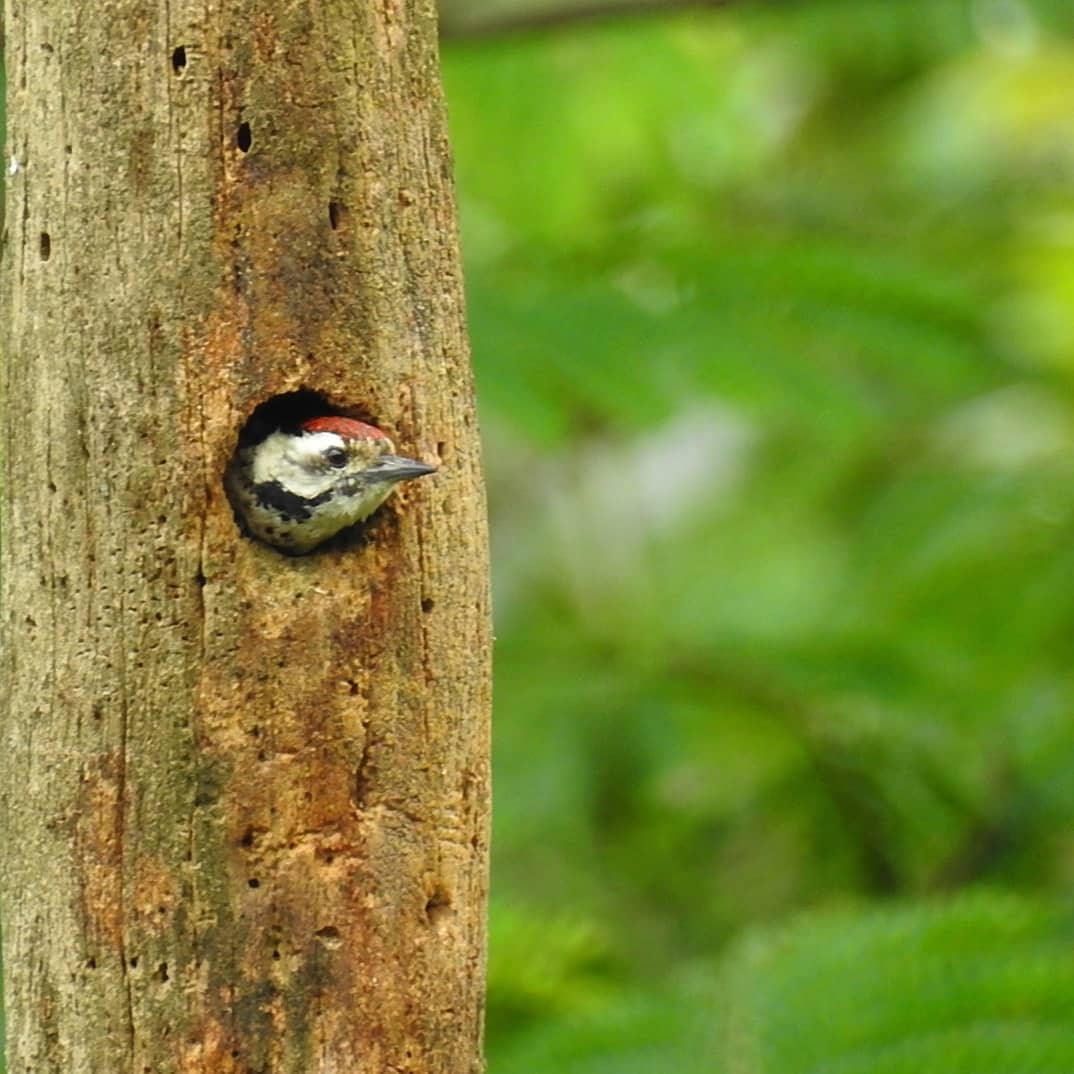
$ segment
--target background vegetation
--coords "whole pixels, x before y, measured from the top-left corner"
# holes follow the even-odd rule
[[[1074,8],[1065,0],[760,0],[722,9],[446,42],[444,59],[460,188],[471,320],[492,495],[497,623],[496,796],[489,1042],[490,1074],[639,1074],[945,1071],[1066,1074],[1074,1068],[1074,827]]]
[[[490,1074],[1068,1074],[1074,1067],[1074,480],[1074,7],[1064,0],[759,0],[723,9],[446,42],[444,59],[458,169],[471,317],[494,514],[497,614],[496,799],[489,1039]]]

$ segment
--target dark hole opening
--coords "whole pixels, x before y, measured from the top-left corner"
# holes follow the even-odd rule
[[[51,254],[51,239],[49,233],[45,232],[41,232],[40,237],[40,256],[42,261],[49,261]]]
[[[236,145],[241,152],[246,153],[250,150],[252,143],[252,136],[249,122],[243,122],[238,129],[236,137]]]
[[[453,911],[450,897],[446,890],[438,887],[427,899],[425,910],[427,921],[432,925],[452,915]]]
[[[341,202],[333,200],[328,203],[330,225],[333,230],[337,230],[340,224],[343,212],[343,206]]]
[[[181,73],[185,68],[187,64],[187,58],[185,46],[178,46],[173,51],[171,60],[173,71],[177,74]]]
[[[344,416],[377,424],[375,417],[360,409],[339,407],[332,404],[320,393],[308,388],[275,396],[258,405],[241,428],[239,435],[239,447],[258,442],[277,429],[296,429],[310,419],[323,416]]]

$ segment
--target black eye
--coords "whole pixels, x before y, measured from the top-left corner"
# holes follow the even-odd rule
[[[347,453],[341,448],[334,447],[327,449],[324,453],[324,458],[329,465],[334,468],[341,468],[346,465],[347,459]]]

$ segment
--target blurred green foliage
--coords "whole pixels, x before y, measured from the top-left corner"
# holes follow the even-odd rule
[[[773,930],[734,946],[721,981],[720,1028],[714,1035],[714,1050],[728,1071],[822,1071],[826,1074],[915,1074],[922,1071],[1032,1071],[1036,1074],[1063,1074],[1074,1068],[1074,1036],[1071,1032],[1071,1012],[1074,1008],[1074,964],[1069,957],[1074,917],[1008,897],[974,895],[940,908],[912,906],[881,912],[844,913],[808,920],[789,930]],[[820,1004],[814,990],[823,983],[829,986]]]
[[[497,627],[494,889],[488,1034],[491,1074],[961,1070],[976,1074],[1074,1070],[1071,928],[1061,913],[1074,879],[1074,31],[1069,0],[760,0],[720,11],[634,19],[444,47],[493,520]]]

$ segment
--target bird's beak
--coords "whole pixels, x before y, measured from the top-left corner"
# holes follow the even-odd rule
[[[388,482],[392,483],[415,478],[436,472],[437,467],[423,462],[403,457],[391,455],[384,455],[375,461],[366,472],[367,479],[376,482]]]

